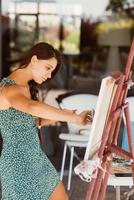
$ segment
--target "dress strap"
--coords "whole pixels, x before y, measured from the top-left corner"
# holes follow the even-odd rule
[[[0,90],[2,90],[5,85],[9,85],[16,84],[15,81],[10,79],[10,78],[5,77],[1,80],[0,85]]]

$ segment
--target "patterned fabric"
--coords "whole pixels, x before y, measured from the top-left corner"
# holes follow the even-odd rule
[[[43,152],[40,147],[38,135],[38,131],[35,125],[36,116],[31,116],[33,115],[18,110],[13,108],[11,108],[4,110],[0,110],[0,127],[3,140],[3,147],[1,156],[0,161],[0,173],[2,185],[2,200],[49,200],[50,195],[54,190],[56,186],[59,182],[59,176],[56,171],[54,167]],[[8,78],[3,78],[0,84],[0,89],[2,89],[5,85],[16,84],[14,81]]]

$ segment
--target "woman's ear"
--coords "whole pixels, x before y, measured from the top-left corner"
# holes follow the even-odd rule
[[[37,56],[35,55],[33,55],[31,59],[31,63],[33,64],[37,64],[36,63],[38,60]]]

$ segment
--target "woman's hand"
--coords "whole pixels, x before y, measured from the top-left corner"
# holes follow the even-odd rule
[[[80,118],[80,119],[77,124],[77,125],[81,125],[79,126],[84,125],[92,124],[94,112],[93,110],[88,110],[90,111],[84,111],[79,114]]]
[[[86,125],[90,124],[88,125],[92,124],[93,118],[95,112],[93,108],[92,110],[88,110],[87,112],[87,110],[82,112],[79,114],[77,114],[77,119],[75,124],[80,126],[82,125]],[[71,113],[75,113],[76,115],[77,109],[73,110],[63,109],[63,110]]]

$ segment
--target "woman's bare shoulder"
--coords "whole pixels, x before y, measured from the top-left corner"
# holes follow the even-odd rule
[[[11,103],[13,101],[20,100],[25,98],[25,100],[32,100],[28,98],[24,93],[19,85],[6,85],[1,91],[1,98],[2,98]]]
[[[32,99],[27,97],[24,93],[23,91],[22,93],[21,87],[17,85],[7,85],[2,89],[1,93],[2,97],[3,98],[5,102],[6,101],[8,106],[11,107],[12,107],[25,112],[28,112],[29,106],[30,105],[34,102],[33,101]]]
[[[17,85],[7,85],[3,87],[1,91],[1,95],[6,98],[8,96],[13,96],[20,93],[21,95],[21,91],[19,86]]]
[[[19,89],[17,85],[7,85],[3,87],[0,91],[0,98],[1,102],[0,106],[0,110],[3,109],[8,109],[10,107],[10,103],[9,102],[8,97],[15,96],[16,93],[19,93]]]

